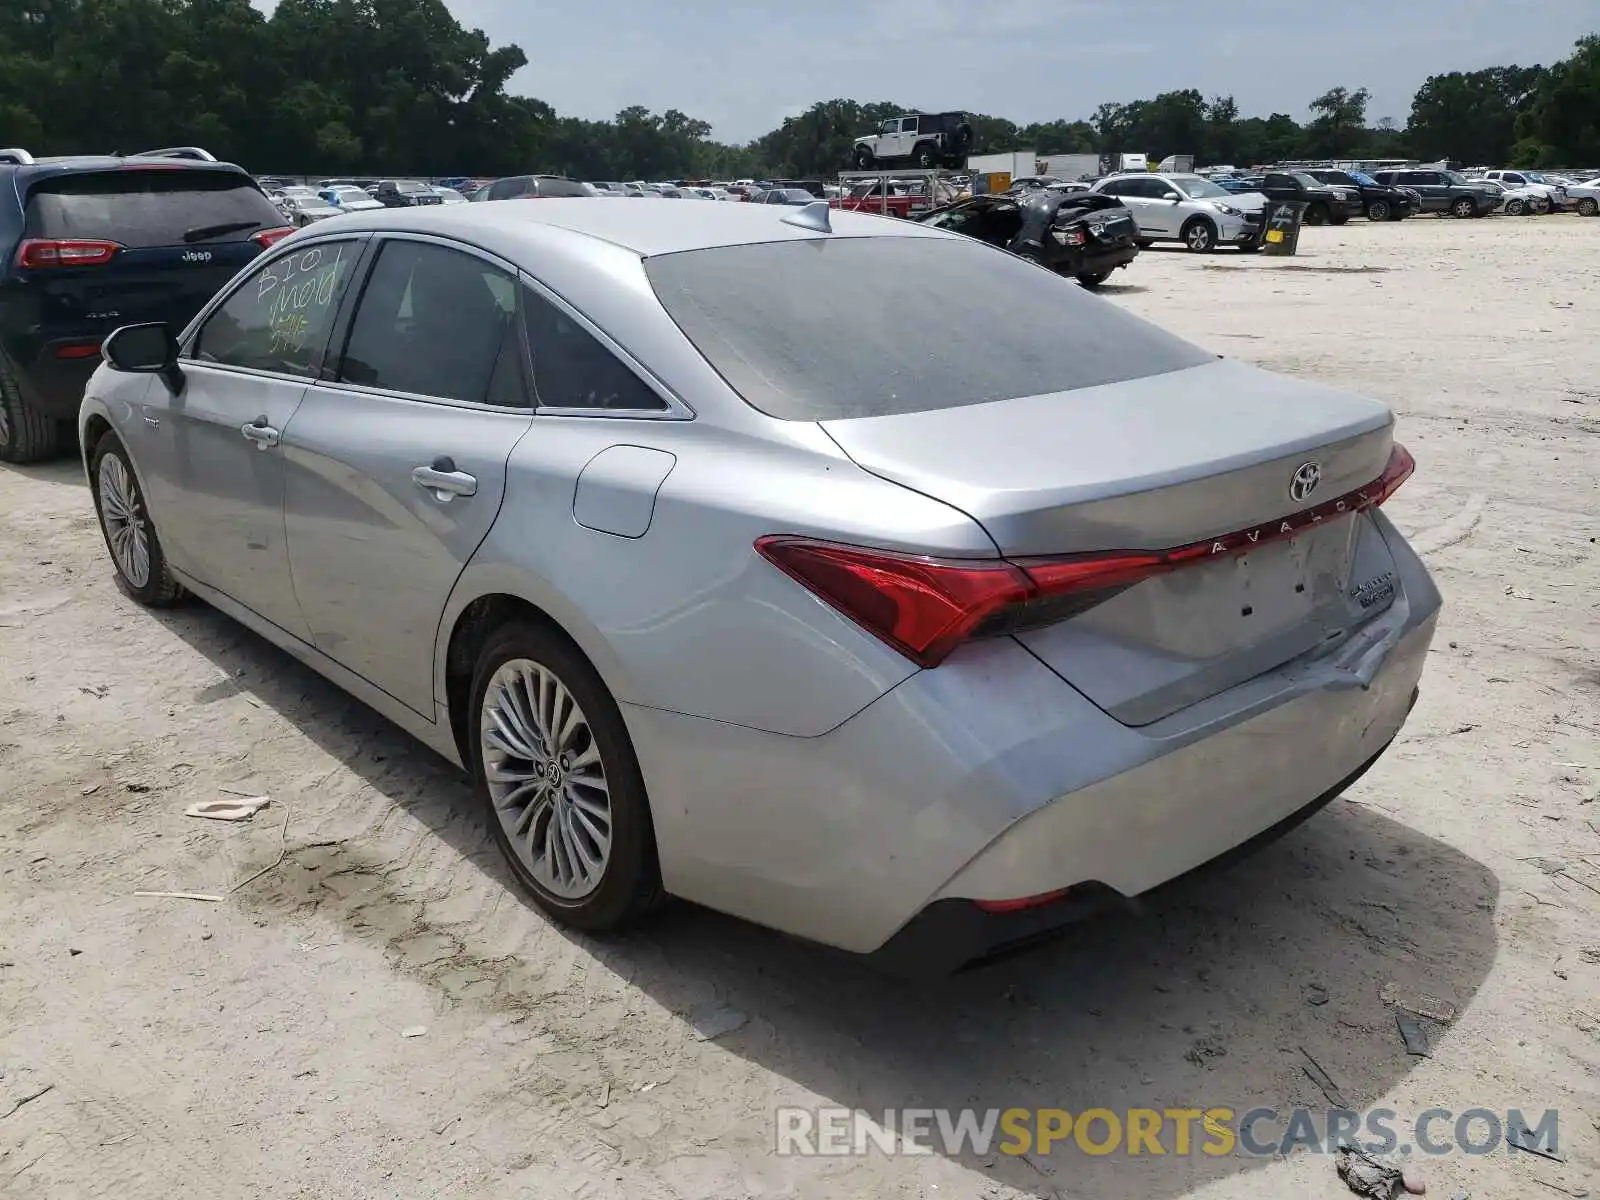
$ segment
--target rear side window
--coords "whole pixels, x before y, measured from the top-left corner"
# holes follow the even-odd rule
[[[516,283],[510,274],[473,255],[431,244],[398,240],[384,244],[357,306],[339,376],[340,381],[392,391],[510,407],[527,407],[520,367],[520,340],[516,335]]]
[[[544,197],[586,197],[588,194],[579,182],[566,179],[554,178],[548,178],[537,180],[537,193]]]
[[[187,169],[151,171],[128,170],[70,175],[46,180],[33,188],[28,201],[28,234],[37,238],[112,240],[132,249],[248,239],[256,231],[285,224],[282,215],[251,181],[239,174]]]
[[[763,413],[783,419],[813,421],[928,411],[1091,387],[1175,371],[1212,361],[1212,355],[1084,291],[1079,285],[1005,252],[962,238],[876,236],[868,238],[816,238],[688,251],[645,259],[645,270],[662,304],[692,343],[746,401]]]
[[[553,303],[531,289],[524,289],[524,302],[537,397],[540,407],[565,409],[659,411],[668,405],[607,347]]]

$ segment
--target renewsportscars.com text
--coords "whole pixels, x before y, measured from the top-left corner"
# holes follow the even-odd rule
[[[1076,1113],[1053,1108],[969,1109],[891,1109],[875,1116],[844,1107],[779,1107],[775,1112],[775,1152],[780,1155],[851,1156],[875,1152],[889,1155],[1040,1154],[1066,1149],[1096,1156],[1123,1154],[1130,1156],[1188,1155],[1270,1157],[1299,1150],[1332,1154],[1340,1144],[1351,1144],[1375,1154],[1487,1155],[1510,1145],[1559,1153],[1559,1113],[1546,1109],[1529,1119],[1517,1108],[1500,1113],[1481,1107],[1458,1112],[1435,1107],[1406,1120],[1393,1110],[1235,1108],[1215,1105],[1207,1108],[1089,1109]]]

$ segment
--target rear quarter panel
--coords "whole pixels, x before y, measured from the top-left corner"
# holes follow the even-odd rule
[[[993,557],[993,545],[972,520],[946,505],[869,475],[850,463],[813,424],[792,424],[766,440],[695,422],[540,416],[511,457],[505,504],[495,526],[458,585],[441,628],[435,695],[443,699],[443,653],[457,616],[473,598],[495,591],[517,595],[543,609],[580,645],[620,701],[801,737],[815,737],[835,727],[916,671],[914,665],[826,605],[756,554],[753,542],[766,533],[796,533],[928,553]],[[573,519],[575,480],[597,453],[622,444],[673,454],[676,462],[657,492],[648,528],[641,537],[625,537],[586,528]]]

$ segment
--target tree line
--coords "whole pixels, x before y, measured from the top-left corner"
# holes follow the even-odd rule
[[[507,92],[508,81],[528,60],[516,44],[495,47],[481,30],[463,28],[441,0],[282,0],[269,18],[245,0],[5,0],[0,7],[0,143],[43,153],[128,152],[171,144],[198,144],[258,172],[473,175],[550,171],[591,179],[826,176],[848,164],[852,140],[909,109],[890,102],[822,101],[746,145],[718,143],[707,123],[673,108],[659,114],[635,105],[602,122],[562,115],[544,101]],[[1510,66],[1430,76],[1417,91],[1407,121],[1368,121],[1368,90],[1338,86],[1311,101],[1304,122],[1285,112],[1243,118],[1233,98],[1184,89],[1130,102],[1101,104],[1088,118],[1022,125],[998,116],[972,114],[975,151],[1194,154],[1196,162],[1244,165],[1290,158],[1411,157],[1486,165],[1600,167],[1600,34],[1579,39],[1571,56],[1550,66]]]

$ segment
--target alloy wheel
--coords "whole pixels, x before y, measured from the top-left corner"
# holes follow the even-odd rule
[[[483,696],[479,727],[483,769],[494,810],[519,861],[541,888],[560,901],[579,901],[600,887],[608,863],[612,844],[612,811],[605,766],[587,716],[563,681],[545,665],[522,657],[504,662],[492,675]]]
[[[1203,222],[1197,222],[1189,230],[1185,241],[1190,251],[1203,252],[1210,248],[1212,237],[1210,227]]]
[[[1380,200],[1372,202],[1369,207],[1368,216],[1370,221],[1384,221],[1388,219],[1390,210],[1386,202]]]
[[[150,580],[150,554],[149,529],[140,494],[127,466],[118,454],[108,453],[101,458],[98,474],[99,507],[109,546],[117,568],[133,588],[143,588]]]

